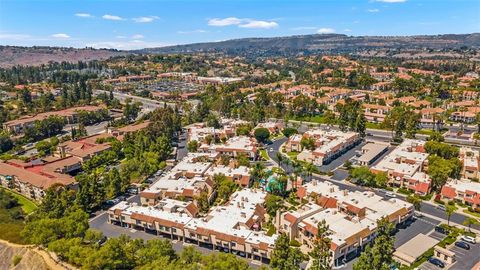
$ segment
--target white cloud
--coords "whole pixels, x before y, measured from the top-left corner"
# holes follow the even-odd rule
[[[198,30],[184,31],[177,31],[178,34],[188,34],[203,33],[207,33],[208,31],[201,29],[196,29]]]
[[[351,32],[352,30],[347,28],[342,31],[346,32]]]
[[[335,29],[331,28],[322,28],[318,29],[317,33],[322,34],[328,34],[335,33]]]
[[[408,1],[406,0],[376,0],[377,2],[390,3],[402,3]]]
[[[267,29],[274,28],[278,27],[278,23],[274,22],[252,20],[246,23],[238,25],[240,26],[238,27],[245,28],[250,28],[263,29]]]
[[[140,17],[135,18],[131,19],[138,23],[149,23],[154,21],[155,20],[160,18],[157,16],[143,16],[141,17]]]
[[[220,27],[227,26],[236,25],[241,28],[247,28],[268,29],[278,27],[278,23],[277,23],[273,21],[265,21],[246,18],[229,17],[221,19],[222,18],[216,18],[208,20],[208,25],[211,26],[215,26]]]
[[[144,37],[144,36],[140,34],[136,34],[132,36],[132,39],[143,39]]]
[[[124,20],[122,17],[114,15],[113,15],[106,14],[101,17],[104,19],[109,20],[113,20],[117,21]]]
[[[208,21],[208,25],[211,26],[222,26],[237,25],[241,23],[242,23],[242,19],[241,19],[234,17],[230,17],[222,19],[217,18],[211,19]]]
[[[376,13],[380,11],[379,9],[368,9],[367,11],[371,13]]]
[[[93,16],[91,14],[87,13],[76,13],[75,16],[85,18],[92,18]]]
[[[131,40],[129,41],[102,41],[85,44],[85,46],[99,49],[102,48],[112,49],[127,50],[131,50],[156,47],[161,47],[171,45],[171,44],[164,43],[160,42],[149,42],[141,40]]]
[[[121,39],[125,39],[126,37],[127,36],[119,35],[117,36],[116,37],[116,38]]]
[[[70,38],[70,36],[64,33],[59,33],[55,34],[52,34],[51,37],[55,38],[66,39]]]

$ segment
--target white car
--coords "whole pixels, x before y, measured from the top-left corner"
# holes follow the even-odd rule
[[[385,196],[392,198],[396,198],[396,194],[395,194],[392,192],[387,192],[386,191]]]
[[[461,238],[463,241],[473,244],[477,243],[476,242],[476,239],[475,238],[470,236],[462,235]]]

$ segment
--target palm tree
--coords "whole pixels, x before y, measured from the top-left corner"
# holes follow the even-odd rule
[[[283,157],[283,156],[280,152],[276,152],[276,156],[279,166],[282,167]]]
[[[445,209],[445,212],[447,216],[447,224],[449,227],[449,222],[452,214],[455,212],[456,208],[455,206],[451,205],[447,205]]]
[[[469,231],[470,233],[471,231],[471,227],[472,225],[476,225],[480,223],[479,222],[477,219],[470,217],[466,219],[463,223],[463,225],[468,227]]]

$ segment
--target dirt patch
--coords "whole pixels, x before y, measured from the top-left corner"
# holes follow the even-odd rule
[[[11,270],[59,270],[72,269],[74,268],[67,268],[59,264],[53,260],[47,252],[30,245],[24,245],[14,244],[1,240],[0,241],[0,270],[8,269]],[[13,262],[15,257],[21,257],[20,261],[14,267]]]

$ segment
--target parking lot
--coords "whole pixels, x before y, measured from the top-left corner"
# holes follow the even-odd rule
[[[458,247],[453,244],[446,248],[455,253],[455,257],[456,261],[451,265],[447,266],[444,269],[449,268],[447,269],[454,270],[460,270],[471,269],[476,263],[480,261],[480,244],[476,244],[468,243],[470,247],[470,250],[468,250]],[[427,270],[439,270],[443,268],[438,267],[427,261],[420,265],[418,269]],[[435,231],[428,235],[440,241],[447,236],[443,234]]]

